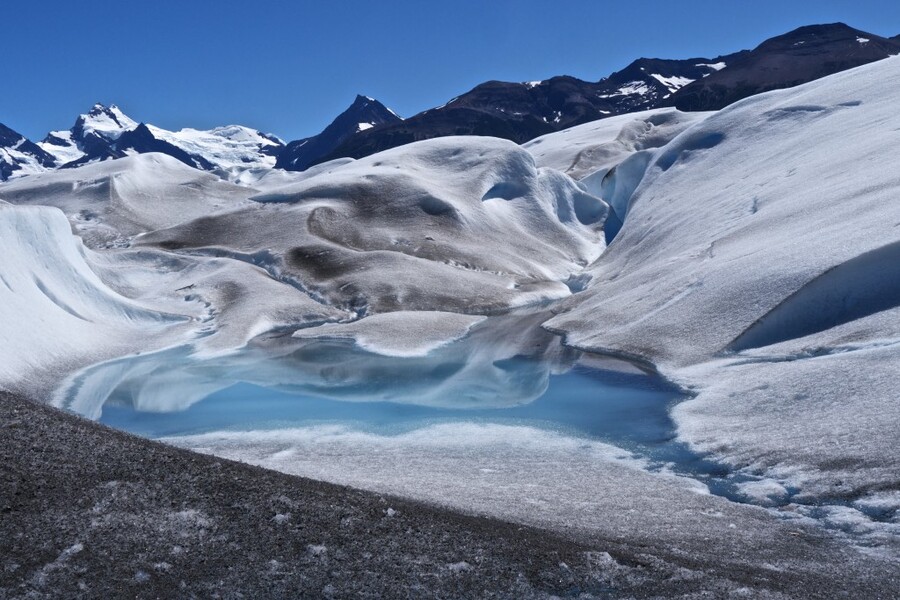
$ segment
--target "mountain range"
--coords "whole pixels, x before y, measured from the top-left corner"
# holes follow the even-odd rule
[[[518,83],[487,81],[439,106],[404,119],[373,98],[360,96],[318,135],[285,143],[279,137],[235,124],[206,131],[191,129],[171,131],[133,120],[114,105],[97,104],[78,118],[70,129],[52,132],[36,144],[0,123],[0,180],[56,168],[65,168],[142,153],[155,152],[165,153],[192,167],[216,173],[223,179],[248,184],[273,167],[300,172],[320,163],[343,157],[358,158],[416,141],[452,135],[492,136],[523,143],[542,135],[611,116],[669,106],[685,111],[716,110],[742,99],[768,90],[790,87],[900,53],[900,35],[888,39],[838,23],[806,26],[767,40],[755,48],[710,58],[669,59],[639,58],[621,70],[594,83],[563,75],[540,81]]]

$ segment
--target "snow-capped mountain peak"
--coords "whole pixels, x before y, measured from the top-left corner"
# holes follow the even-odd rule
[[[276,136],[239,125],[229,125],[207,130],[187,128],[175,132],[134,120],[115,104],[105,105],[97,102],[88,112],[79,115],[72,129],[52,132],[38,145],[39,149],[55,158],[55,167],[74,167],[93,162],[118,158],[134,153],[157,152],[167,154],[190,166],[203,170],[215,171],[221,176],[233,181],[239,180],[246,172],[256,169],[267,169],[274,166],[275,156],[284,146],[284,142]]]
[[[73,131],[77,137],[85,137],[93,134],[109,139],[117,139],[123,132],[135,129],[139,123],[127,116],[117,105],[113,104],[108,107],[100,103],[96,103],[88,113],[80,115],[76,121]]]
[[[57,166],[77,165],[92,161],[119,157],[110,146],[127,131],[132,131],[138,127],[138,122],[128,116],[115,104],[108,106],[96,102],[89,111],[78,116],[73,126],[68,130],[51,131],[38,145],[43,151],[55,156]]]

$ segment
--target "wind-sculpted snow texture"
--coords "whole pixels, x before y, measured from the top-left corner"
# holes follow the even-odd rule
[[[900,455],[895,444],[900,418],[896,381],[900,370],[900,299],[897,286],[897,244],[900,237],[900,176],[896,153],[900,120],[896,108],[900,59],[892,58],[795,88],[746,99],[688,129],[655,154],[630,202],[624,226],[603,257],[588,269],[593,277],[591,290],[566,301],[547,327],[565,334],[568,344],[651,361],[669,376],[696,390],[697,397],[674,408],[679,434],[698,448],[711,451],[737,465],[779,478],[788,487],[772,487],[772,501],[792,490],[797,500],[814,496],[854,502],[853,508],[841,507],[838,516],[844,528],[856,528],[873,505],[888,522],[896,509]]]
[[[320,301],[362,314],[400,310],[437,310],[481,314],[563,297],[571,293],[565,282],[601,254],[607,205],[579,188],[571,179],[556,171],[536,168],[530,155],[511,142],[489,138],[460,138],[429,140],[353,162],[337,164],[293,184],[254,196],[254,205],[198,219],[176,227],[141,236],[136,243],[186,253],[232,257],[258,264],[280,279],[296,285]]]

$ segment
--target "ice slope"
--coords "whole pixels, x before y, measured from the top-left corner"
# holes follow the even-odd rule
[[[133,352],[159,344],[181,331],[186,318],[149,310],[109,289],[91,269],[88,263],[91,255],[71,233],[68,222],[58,209],[49,207],[20,207],[2,203],[0,209],[0,276],[0,343],[3,358],[0,362],[0,387],[7,389],[33,389],[46,383],[40,380],[59,367],[94,362],[112,355]]]
[[[275,276],[299,286],[327,304],[365,313],[401,310],[439,310],[478,314],[568,296],[568,279],[597,257],[603,249],[602,227],[608,206],[556,171],[536,168],[532,156],[511,142],[491,138],[461,137],[418,142],[357,161],[325,164],[317,174],[253,197],[255,204],[141,236],[135,243],[183,252],[234,257],[262,266]]]
[[[694,125],[656,153],[631,201],[623,229],[604,255],[588,270],[594,278],[590,290],[565,302],[547,326],[566,335],[567,342],[578,347],[649,360],[698,395],[674,409],[681,437],[736,464],[780,477],[806,495],[855,499],[900,486],[900,454],[895,443],[900,421],[896,382],[900,371],[897,268],[900,233],[900,173],[895,151],[900,125],[895,102],[900,89],[900,58],[891,58],[791,89],[768,93],[741,101]]]
[[[47,206],[16,206],[0,201],[0,249],[4,257],[0,274],[0,388],[41,395],[56,387],[62,377],[87,364],[176,345],[187,348],[193,357],[217,356],[243,347],[253,338],[270,330],[288,327],[292,329],[352,318],[349,313],[319,303],[300,290],[276,280],[259,267],[244,262],[218,258],[182,256],[150,250],[107,250],[99,254],[83,247],[60,210]]]
[[[247,204],[248,192],[245,188],[222,181],[213,175],[196,170],[167,155],[152,153],[86,165],[82,167],[38,174],[0,184],[0,197],[14,204],[47,205],[60,208],[69,219],[75,232],[82,236],[89,247],[104,247],[123,244],[127,238],[140,233],[170,226],[221,210]]]

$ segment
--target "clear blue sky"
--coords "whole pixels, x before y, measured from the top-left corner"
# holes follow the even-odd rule
[[[95,102],[116,103],[134,118],[171,129],[241,123],[293,140],[319,131],[359,93],[375,97],[405,116],[433,107],[489,78],[523,82],[567,74],[595,81],[641,56],[676,58],[714,55],[753,47],[764,39],[806,24],[841,21],[884,37],[900,34],[900,1],[820,0],[613,1],[463,0],[330,1],[283,0],[47,0],[6,2],[2,12],[3,57],[0,66],[0,121],[34,139],[53,129],[66,129]]]

